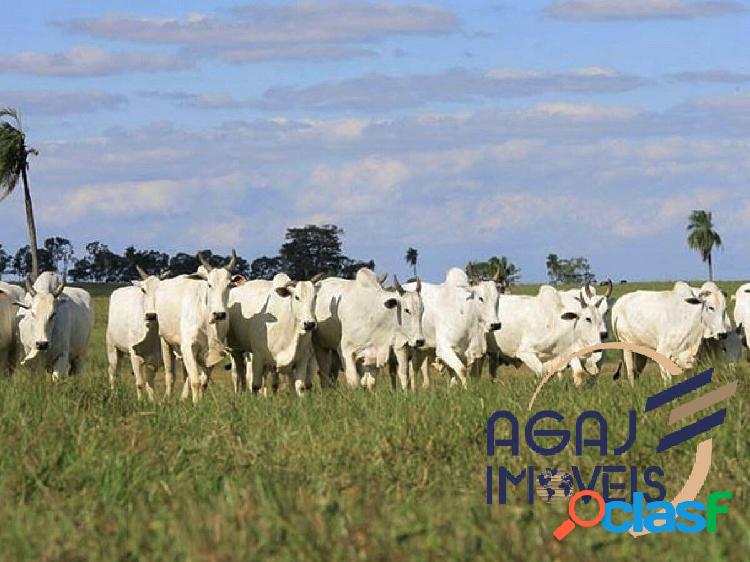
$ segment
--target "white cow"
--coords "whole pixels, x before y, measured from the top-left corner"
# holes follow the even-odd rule
[[[227,343],[231,349],[235,387],[236,391],[246,386],[247,375],[245,357],[248,352],[252,353],[251,366],[251,388],[255,393],[263,386],[265,372],[272,372],[273,381],[270,386],[275,388],[275,378],[277,373],[289,375],[293,379],[295,390],[299,396],[311,388],[310,363],[314,359],[311,341],[312,333],[316,326],[315,309],[316,285],[321,276],[316,276],[310,281],[292,281],[285,273],[279,273],[271,281],[255,280],[231,289],[228,304],[230,325]]]
[[[239,275],[231,275],[236,262],[236,255],[233,249],[231,258],[225,267],[214,268],[198,253],[198,259],[202,266],[196,273],[162,281],[156,291],[156,306],[165,372],[166,396],[171,395],[175,374],[174,355],[182,359],[186,372],[186,378],[182,396],[183,400],[192,392],[193,402],[198,401],[207,385],[210,370],[226,356],[226,339],[228,328],[227,304],[230,289],[245,279]]]
[[[490,341],[490,352],[514,363],[521,361],[538,376],[545,376],[559,360],[587,346],[600,343],[605,324],[596,306],[577,299],[568,303],[554,287],[543,285],[535,296],[501,295],[499,302],[499,316],[502,327]],[[578,363],[579,368],[574,368],[573,378],[576,385],[583,383],[584,368]],[[587,369],[591,368],[590,374],[595,374],[599,371],[595,364],[590,368],[591,361],[586,361]],[[491,372],[495,370],[495,366],[491,364]]]
[[[735,324],[742,338],[742,342],[747,348],[748,344],[748,334],[750,330],[750,282],[740,286],[733,297],[735,301],[734,312],[733,312]]]
[[[609,311],[609,304],[608,299],[612,292],[613,286],[611,280],[608,280],[606,284],[607,288],[603,295],[598,295],[595,287],[587,284],[581,289],[572,289],[559,292],[565,306],[574,308],[582,301],[587,305],[594,306],[598,311],[602,319],[603,327],[601,334],[602,341],[607,339],[609,335],[607,328],[607,315]],[[585,370],[581,363],[580,358],[575,358],[571,361],[570,366],[574,374],[586,371],[591,372],[597,372],[602,356],[602,352],[594,352],[586,360]],[[558,376],[563,376],[561,371]]]
[[[358,271],[355,281],[331,277],[322,281],[317,295],[315,313],[318,324],[313,334],[313,346],[321,374],[321,383],[333,379],[336,360],[342,365],[348,385],[355,387],[361,385],[367,388],[374,386],[376,371],[387,364],[394,353],[398,362],[398,375],[403,389],[408,388],[407,347],[419,347],[424,344],[422,324],[423,306],[419,286],[407,291],[397,283],[394,290],[386,290],[370,269],[363,268]]]
[[[169,272],[165,272],[160,276],[148,275],[141,267],[135,266],[142,280],[133,281],[132,286],[115,289],[110,298],[106,336],[106,346],[110,386],[114,387],[120,360],[126,353],[129,357],[131,367],[135,377],[137,397],[141,399],[144,388],[149,399],[154,400],[154,384],[155,372],[162,364],[161,350],[155,301],[157,289],[163,279],[168,278]]]
[[[422,296],[424,303],[424,325],[425,346],[413,354],[412,364],[415,374],[421,367],[424,387],[429,386],[429,363],[436,357],[452,371],[451,384],[458,382],[467,387],[467,371],[473,363],[481,358],[487,352],[487,334],[499,330],[501,326],[498,316],[498,304],[499,292],[495,281],[476,281],[472,285],[467,275],[461,268],[452,268],[447,272],[445,280],[442,284],[423,283],[422,288]],[[407,288],[412,288],[413,284],[407,284]]]
[[[0,282],[0,376],[12,373],[18,358],[19,344],[17,315],[19,307],[17,303],[22,303],[25,291],[21,287],[3,282]]]
[[[683,369],[692,368],[703,338],[724,338],[732,330],[726,310],[726,300],[723,294],[713,282],[706,282],[700,289],[696,289],[683,282],[677,282],[670,291],[635,291],[620,297],[612,308],[612,321],[613,333],[618,340],[648,347],[666,356]],[[629,381],[634,385],[634,378],[639,375],[645,365],[646,357],[624,351],[623,356]],[[671,379],[671,375],[661,367],[661,375],[666,383]]]
[[[19,316],[19,332],[25,355],[22,364],[40,368],[52,373],[52,379],[55,381],[71,372],[75,373],[79,371],[86,354],[94,320],[91,298],[88,292],[79,288],[66,287],[65,276],[61,282],[57,275],[51,272],[41,273],[33,286],[27,281],[27,290]]]

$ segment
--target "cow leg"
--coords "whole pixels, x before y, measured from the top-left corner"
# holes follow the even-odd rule
[[[251,374],[251,390],[253,394],[257,394],[260,391],[263,384],[264,367],[262,363],[259,359],[255,358],[254,360],[250,360]]]
[[[135,353],[131,351],[130,356],[131,366],[134,374],[137,398],[139,400],[141,400],[145,384],[144,383],[143,372],[144,360]]]
[[[634,386],[635,373],[634,368],[634,353],[630,351],[623,350],[623,360],[625,364],[627,377],[629,382],[631,386]]]
[[[308,375],[308,362],[304,360],[296,362],[293,372],[294,384],[294,389],[298,397],[305,396],[306,382]]]
[[[410,375],[410,355],[416,354],[416,352],[410,353],[409,349],[403,348],[394,350],[395,365],[391,366],[392,371],[396,370],[396,373],[392,372],[392,379],[396,379],[394,375],[397,374],[402,390],[406,390],[411,389],[413,391],[415,387],[415,382]]]
[[[160,338],[160,343],[165,375],[165,398],[169,398],[173,390],[175,377],[175,358],[169,344],[162,338]]]
[[[356,360],[353,353],[347,350],[345,351],[342,349],[339,354],[343,363],[344,371],[347,384],[354,389],[360,386],[360,376],[357,369]]]
[[[155,399],[155,381],[156,371],[157,367],[151,363],[147,363],[149,364],[144,364],[143,368],[145,371],[145,377],[146,389],[149,401],[153,402]]]
[[[58,356],[53,365],[52,370],[52,381],[57,382],[61,377],[65,377],[69,372],[70,366],[70,361],[68,353],[64,353]]]
[[[115,390],[115,384],[121,355],[117,349],[112,343],[108,334],[106,345],[106,349],[108,364],[108,376],[111,390]]]
[[[488,353],[488,366],[490,378],[494,380],[497,376],[497,372],[499,364],[499,358],[498,354],[494,353]]]
[[[544,365],[534,353],[530,352],[520,352],[517,356],[520,361],[524,364],[537,376],[544,376],[546,373],[546,369]]]
[[[427,361],[427,355],[425,352],[415,351],[412,356],[411,365],[411,370],[413,377],[412,385],[416,388],[416,373],[421,371],[422,379],[422,388],[425,389],[429,388],[430,384],[429,371],[429,361]]]
[[[187,374],[186,385],[189,380],[190,390],[192,393],[192,401],[195,403],[201,399],[202,395],[202,390],[201,371],[198,365],[197,360],[193,346],[188,344],[182,347],[182,357],[185,369]],[[184,389],[183,391],[183,399],[186,398]]]
[[[452,348],[447,346],[445,347],[441,347],[436,350],[437,356],[453,371],[463,387],[466,388],[468,385],[466,374],[466,367]],[[455,385],[454,379],[452,379],[450,384]]]
[[[245,392],[247,388],[247,367],[245,359],[245,354],[242,352],[231,352],[232,375],[232,379],[235,393]]]

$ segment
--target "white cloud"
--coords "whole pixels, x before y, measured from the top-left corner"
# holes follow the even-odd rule
[[[20,107],[25,112],[32,113],[57,115],[94,112],[101,110],[116,110],[128,102],[126,96],[100,92],[25,91],[0,91],[0,98],[3,106]]]
[[[738,2],[727,0],[706,0],[702,1],[686,0],[560,0],[551,4],[546,11],[550,17],[566,20],[587,20],[591,21],[665,19],[689,19],[703,17],[719,16],[742,13],[747,9]]]
[[[219,54],[228,62],[247,63],[270,60],[331,60],[369,55],[369,51],[361,48],[358,44],[377,42],[389,37],[416,34],[442,34],[458,31],[459,25],[457,17],[444,9],[428,5],[341,1],[325,2],[310,0],[283,4],[250,4],[227,10],[221,16],[206,14],[189,14],[186,18],[173,17],[159,18],[112,14],[99,17],[56,22],[59,27],[67,31],[105,39],[143,43],[173,45],[199,52]]]
[[[696,83],[702,83],[707,82],[737,84],[750,82],[750,73],[737,72],[719,69],[708,69],[710,70],[692,71],[688,71],[672,74],[668,77],[677,82]]]
[[[41,76],[76,77],[98,76],[137,71],[148,72],[183,69],[190,65],[185,58],[173,54],[146,52],[112,52],[96,47],[82,46],[60,53],[23,52],[15,54],[0,54],[0,73],[27,74]]]

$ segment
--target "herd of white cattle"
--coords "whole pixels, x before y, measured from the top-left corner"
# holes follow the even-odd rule
[[[655,349],[684,369],[693,366],[702,343],[709,341],[732,362],[739,361],[750,320],[750,283],[740,286],[735,295],[734,325],[727,311],[726,296],[713,281],[696,288],[679,281],[668,291],[633,291],[619,298],[610,309],[611,281],[599,295],[593,286],[564,291],[544,284],[534,296],[506,294],[497,280],[479,280],[458,268],[450,269],[441,285],[414,280],[401,286],[395,275],[390,288],[369,269],[361,269],[354,280],[331,278],[294,281],[281,272],[270,281],[252,280],[233,274],[235,252],[225,267],[212,267],[199,255],[200,265],[196,273],[174,277],[149,275],[138,267],[141,279],[111,293],[106,338],[110,383],[116,384],[119,364],[128,355],[138,396],[155,399],[154,384],[156,369],[165,368],[165,396],[170,396],[180,363],[184,369],[183,397],[199,400],[208,384],[210,372],[230,359],[234,390],[276,391],[279,374],[290,376],[290,386],[301,396],[311,389],[316,371],[324,388],[343,371],[348,386],[372,388],[380,372],[387,368],[393,383],[405,390],[416,387],[416,373],[421,371],[423,387],[429,386],[429,365],[445,366],[452,384],[467,385],[470,377],[480,375],[486,357],[493,378],[499,364],[525,365],[540,377],[575,352],[609,338],[606,315],[611,314],[612,338]],[[51,374],[53,380],[79,371],[85,358],[94,321],[92,299],[86,290],[66,286],[65,277],[46,271],[22,287],[0,282],[0,373],[12,372],[17,362]],[[588,375],[598,375],[601,353],[568,362],[577,386]],[[624,362],[631,385],[645,365],[645,357],[624,352]]]

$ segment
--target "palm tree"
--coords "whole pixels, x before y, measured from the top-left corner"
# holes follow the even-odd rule
[[[417,278],[417,271],[416,267],[418,259],[418,250],[414,248],[409,247],[406,252],[405,256],[405,260],[413,269],[413,276]]]
[[[13,192],[20,178],[23,182],[27,223],[32,262],[32,274],[34,279],[38,274],[37,237],[27,173],[28,169],[28,155],[38,155],[38,150],[26,145],[26,140],[17,111],[10,108],[0,109],[0,202]]]
[[[693,210],[689,217],[689,222],[687,228],[689,233],[687,241],[690,248],[699,252],[703,261],[708,264],[708,270],[709,280],[713,281],[712,252],[714,248],[722,248],[722,241],[720,236],[714,229],[711,212],[703,210]]]

